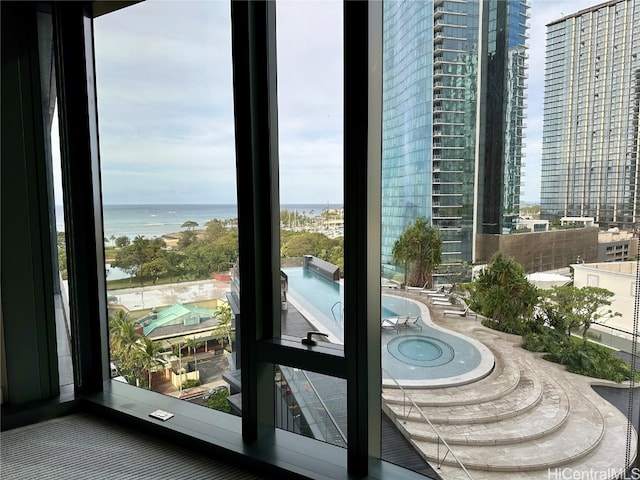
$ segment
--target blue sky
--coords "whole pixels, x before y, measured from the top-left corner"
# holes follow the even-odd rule
[[[95,39],[103,198],[104,203],[236,203],[229,3],[221,1],[194,2],[147,1],[95,20]],[[281,203],[342,203],[342,5],[336,0],[277,2],[280,177]],[[529,79],[523,201],[538,201],[539,195],[546,23],[598,3],[579,0],[565,1],[531,0]]]

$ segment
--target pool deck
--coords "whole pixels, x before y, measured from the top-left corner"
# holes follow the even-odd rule
[[[460,386],[426,389],[400,389],[383,388],[383,408],[423,457],[432,463],[442,460],[443,450],[434,431],[417,413],[406,408],[407,395],[432,423],[475,480],[494,480],[568,478],[614,478],[625,462],[627,419],[623,413],[595,392],[591,385],[605,385],[622,389],[626,386],[569,373],[562,366],[543,360],[541,355],[520,348],[521,337],[498,332],[484,327],[474,315],[443,315],[447,307],[426,304],[429,300],[410,292],[398,294],[420,302],[429,309],[431,321],[438,326],[475,339],[490,348],[496,359],[495,368],[489,375],[475,382]],[[449,454],[439,472],[444,480],[468,478]],[[637,433],[632,431],[630,449],[634,457],[637,451]]]

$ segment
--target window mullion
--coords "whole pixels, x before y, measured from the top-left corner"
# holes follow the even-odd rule
[[[103,379],[109,377],[106,289],[105,285],[101,193],[98,144],[97,111],[93,54],[93,24],[85,2],[54,3],[54,33],[56,52],[56,80],[58,89],[62,166],[66,232],[68,245],[70,306],[75,381],[77,390],[86,393],[101,391]]]
[[[354,2],[344,1],[344,161],[345,271],[350,273],[344,289],[345,303],[345,356],[347,365],[348,453],[348,470],[351,475],[367,475],[370,457],[380,457],[381,377],[380,328],[380,230],[381,146],[382,2]]]
[[[257,354],[259,341],[272,338],[280,334],[279,275],[279,205],[277,139],[277,107],[275,77],[276,69],[275,46],[275,4],[271,2],[232,2],[232,34],[237,175],[240,273],[240,301],[241,321],[237,328],[240,344],[237,353],[240,357],[242,392],[243,438],[247,441],[254,441],[264,432],[272,431],[274,423],[273,367],[271,363],[260,362]]]

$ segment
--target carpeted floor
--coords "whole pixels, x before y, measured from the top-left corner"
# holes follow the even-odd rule
[[[175,479],[212,479],[249,480],[265,478],[204,456],[197,451],[189,450],[188,445],[178,446],[133,429],[87,414],[75,414],[0,433],[0,480],[33,480],[58,479],[62,480],[125,479],[152,479],[156,480]]]

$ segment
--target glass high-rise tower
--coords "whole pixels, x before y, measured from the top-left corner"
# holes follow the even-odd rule
[[[605,227],[612,223],[624,228],[631,228],[638,220],[638,110],[640,98],[640,3],[636,0],[608,1],[549,23],[547,34],[541,189],[541,216],[550,219],[561,217],[593,217],[600,226]]]
[[[489,0],[485,1],[437,0],[433,2],[407,2],[385,1],[383,15],[383,123],[382,166],[382,264],[390,263],[393,244],[405,229],[419,217],[424,217],[441,230],[444,239],[443,262],[474,262],[474,239],[476,233],[509,233],[519,210],[520,180],[524,123],[528,3],[524,1]]]

